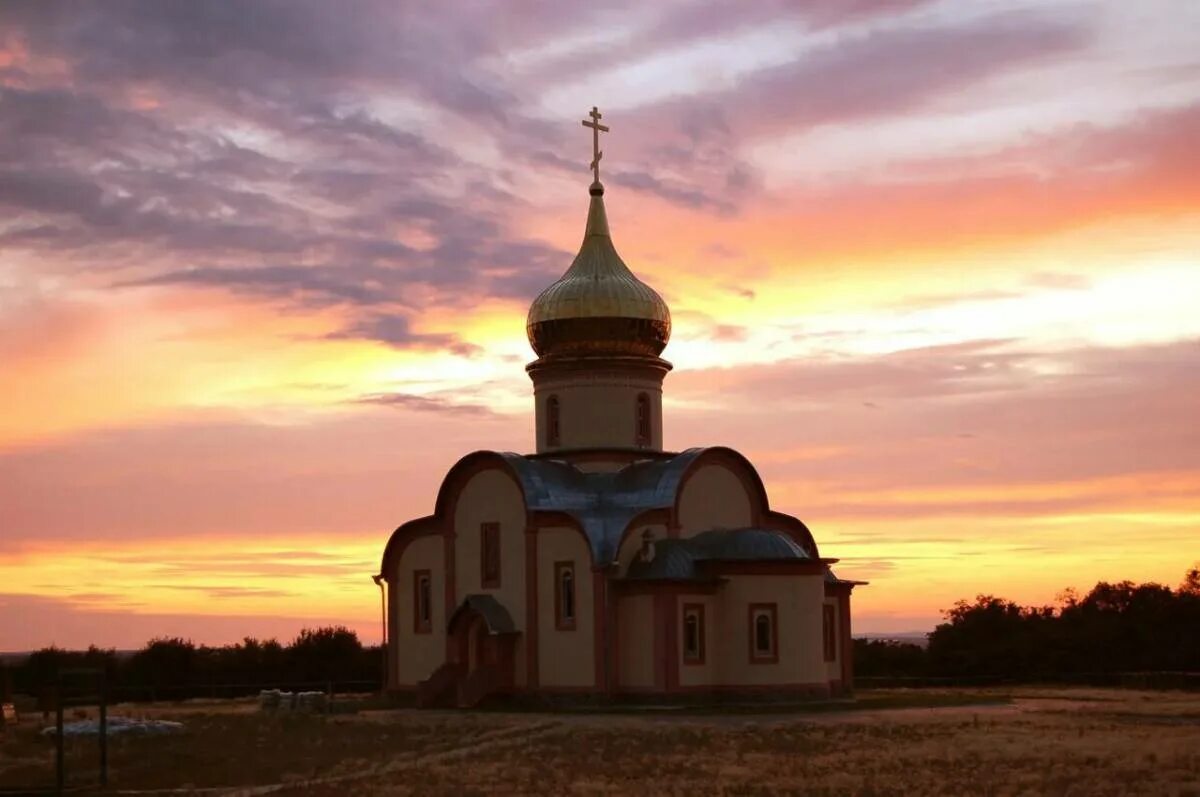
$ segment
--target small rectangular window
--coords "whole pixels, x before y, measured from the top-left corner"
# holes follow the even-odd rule
[[[834,605],[826,604],[823,607],[823,624],[824,658],[825,662],[832,662],[836,660],[837,650],[836,614]]]
[[[432,585],[431,572],[427,570],[414,571],[413,592],[413,613],[414,633],[432,633]]]
[[[705,663],[706,648],[705,637],[705,606],[701,604],[687,603],[682,606],[682,622],[683,660],[685,664],[701,665]]]
[[[561,630],[574,630],[576,626],[576,605],[575,568],[573,562],[556,562],[555,567],[555,597],[556,629]]]
[[[481,582],[483,588],[496,588],[500,587],[501,573],[500,528],[498,523],[492,522],[481,523]]]
[[[749,623],[750,659],[751,663],[774,663],[778,661],[778,639],[777,608],[775,603],[756,603],[749,606]]]

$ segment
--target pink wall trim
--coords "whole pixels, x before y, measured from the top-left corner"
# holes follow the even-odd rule
[[[539,684],[539,628],[538,605],[538,539],[536,526],[528,526],[525,532],[526,614],[525,644],[526,648],[526,682],[528,688],[536,688]]]

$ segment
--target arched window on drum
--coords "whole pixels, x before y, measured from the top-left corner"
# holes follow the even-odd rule
[[[636,400],[636,423],[635,444],[640,447],[646,447],[650,445],[652,436],[650,402],[649,396],[645,393],[640,393]]]
[[[557,396],[552,395],[547,399],[546,412],[546,443],[547,447],[558,447],[561,443],[560,403]]]

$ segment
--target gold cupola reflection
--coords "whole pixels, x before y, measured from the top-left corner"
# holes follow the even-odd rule
[[[659,294],[635,276],[617,253],[610,234],[603,198],[604,188],[597,179],[589,188],[591,199],[583,242],[572,264],[562,277],[544,290],[532,303],[527,318],[527,336],[538,357],[605,355],[659,356],[669,340],[671,325],[670,311]]]

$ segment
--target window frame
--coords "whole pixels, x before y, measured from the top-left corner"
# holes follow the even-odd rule
[[[706,606],[702,603],[683,603],[681,617],[681,653],[683,664],[690,666],[703,666],[706,662]],[[690,614],[697,618],[697,650],[695,654],[690,653],[687,646],[687,622]]]
[[[653,434],[650,401],[649,394],[642,392],[637,395],[635,402],[635,445],[639,447],[649,447],[652,443]]]
[[[501,587],[502,573],[502,564],[500,526],[499,522],[489,521],[480,523],[480,578],[481,588],[488,589],[495,589]],[[495,567],[494,578],[489,578],[489,563],[493,559]]]
[[[823,606],[823,639],[824,661],[828,663],[837,661],[837,617],[836,606],[826,602]]]
[[[557,394],[551,394],[546,401],[546,427],[545,434],[547,447],[561,447],[561,404]]]
[[[748,607],[748,619],[749,663],[754,664],[774,664],[779,661],[778,611],[776,603],[750,603]],[[766,653],[760,651],[757,645],[757,618],[761,616],[766,616],[769,620],[771,650]]]
[[[575,561],[558,561],[554,563],[555,626],[556,630],[565,631],[573,631],[577,629],[578,606],[578,594]],[[571,592],[570,601],[572,614],[569,618],[564,615],[564,602],[563,577],[564,573],[569,573],[571,580]]]
[[[432,601],[433,594],[432,571],[428,569],[413,570],[412,594],[413,610],[413,634],[430,634],[433,630]],[[428,600],[423,601],[421,588],[422,578],[427,581],[429,589]],[[423,620],[421,616],[421,610],[423,603],[427,611],[427,617]]]

